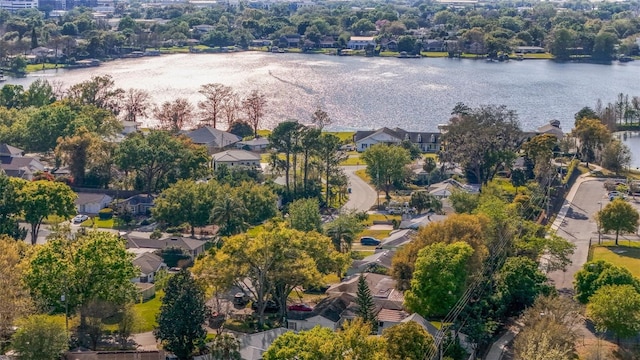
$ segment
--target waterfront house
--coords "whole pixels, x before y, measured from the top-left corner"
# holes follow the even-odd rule
[[[353,135],[353,140],[356,145],[356,151],[362,152],[374,145],[378,143],[383,143],[393,145],[397,145],[406,140],[411,142],[420,148],[422,152],[434,153],[440,150],[441,133],[428,132],[412,132],[398,128],[390,129],[385,127],[377,130],[367,131],[358,131]]]
[[[432,39],[428,39],[423,42],[423,50],[427,52],[441,52],[446,51],[446,47],[444,42],[442,40]]]
[[[348,42],[347,47],[352,50],[363,50],[368,46],[376,46],[376,43],[373,36],[352,36]]]
[[[544,134],[549,134],[554,136],[559,140],[563,139],[564,135],[564,134],[560,126],[560,121],[558,120],[551,120],[549,123],[542,126],[537,129],[537,133],[541,135]]]
[[[38,159],[24,155],[24,151],[20,149],[4,143],[0,144],[0,169],[2,169],[7,176],[21,178],[27,180],[32,180],[35,173],[45,171],[45,167]]]
[[[542,47],[530,46],[519,46],[517,47],[516,48],[516,53],[527,54],[544,54],[546,50]]]
[[[203,24],[201,25],[197,25],[193,26],[193,33],[195,34],[202,35],[215,30],[215,26]]]
[[[208,153],[212,154],[221,149],[232,145],[241,140],[241,138],[233,134],[208,126],[205,126],[185,133],[185,135],[191,139],[194,144],[201,145],[207,147]]]
[[[233,167],[240,167],[254,169],[260,169],[260,162],[261,158],[259,154],[244,150],[226,150],[212,155],[212,167],[215,171],[221,165],[225,165],[230,168]]]

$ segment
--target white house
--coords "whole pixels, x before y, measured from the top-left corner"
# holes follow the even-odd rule
[[[75,203],[78,213],[85,214],[98,214],[99,211],[107,207],[113,200],[113,198],[105,194],[95,193],[77,193],[77,197]]]
[[[354,50],[361,50],[365,49],[368,45],[375,46],[376,44],[373,36],[352,36],[348,42],[347,45],[348,48]]]
[[[260,169],[260,162],[261,158],[259,155],[249,151],[243,150],[227,150],[212,155],[212,166],[214,170],[217,170],[219,166],[224,164],[228,167],[242,167],[254,169]]]

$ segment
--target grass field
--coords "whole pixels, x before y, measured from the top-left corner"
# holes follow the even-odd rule
[[[366,173],[366,169],[356,170],[355,174],[359,177],[364,181],[368,183],[369,183],[371,179],[370,178]]]
[[[157,291],[156,296],[152,299],[143,303],[139,303],[134,305],[134,310],[138,318],[139,328],[136,330],[139,332],[144,332],[151,331],[157,325],[156,321],[156,317],[159,312],[161,304],[161,300],[164,295],[163,291]]]
[[[26,67],[26,71],[27,73],[39,71],[49,69],[63,68],[66,66],[63,64],[56,64],[48,63],[45,63],[41,64],[28,64]]]
[[[627,269],[636,277],[640,278],[640,243],[634,242],[629,242],[625,240],[619,240],[619,244],[624,245],[616,247],[613,242],[609,241],[600,246],[594,246],[592,249],[592,260],[604,260]]]
[[[119,228],[121,224],[119,220],[116,218],[109,219],[107,220],[102,220],[98,218],[100,217],[93,217],[81,223],[81,226],[86,227],[94,227],[94,226],[98,228],[110,229]]]

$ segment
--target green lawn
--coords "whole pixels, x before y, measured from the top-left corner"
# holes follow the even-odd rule
[[[594,246],[592,249],[592,261],[600,260],[604,260],[627,269],[636,277],[640,278],[640,243],[634,242],[629,243],[627,240],[619,240],[619,244],[624,244],[625,245],[616,247],[613,243],[608,241],[600,246]]]
[[[363,165],[364,163],[360,157],[360,154],[356,153],[355,155],[349,155],[348,158],[341,162],[340,165],[343,166]]]
[[[135,304],[134,309],[136,313],[139,320],[139,326],[137,330],[139,332],[147,332],[153,330],[156,325],[156,317],[159,312],[161,304],[161,299],[164,295],[163,291],[157,291],[155,297],[152,299],[142,303]]]
[[[370,178],[366,172],[366,169],[356,170],[355,174],[359,177],[364,181],[368,183],[370,183]]]
[[[351,142],[353,140],[353,136],[355,133],[356,132],[349,131],[347,132],[327,132],[328,134],[332,134],[338,137],[343,142],[347,142],[347,141]]]
[[[102,220],[98,218],[100,217],[93,217],[81,223],[81,226],[85,227],[89,227],[93,228],[94,226],[98,228],[111,229],[118,228],[121,226],[120,221],[116,218],[109,219],[107,220]]]
[[[26,67],[26,72],[34,72],[49,69],[63,68],[66,66],[63,64],[59,64],[46,63],[42,64],[28,64]]]

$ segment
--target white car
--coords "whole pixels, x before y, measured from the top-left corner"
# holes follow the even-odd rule
[[[72,220],[73,223],[75,224],[79,224],[89,219],[90,218],[86,215],[76,215]]]

